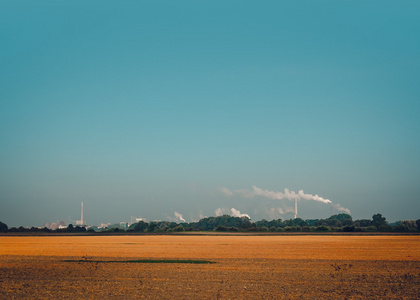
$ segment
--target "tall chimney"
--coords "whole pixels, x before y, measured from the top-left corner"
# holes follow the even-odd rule
[[[294,219],[298,218],[297,217],[297,200],[295,197],[295,212]]]
[[[81,202],[81,225],[85,224],[84,223],[83,218],[83,202]]]

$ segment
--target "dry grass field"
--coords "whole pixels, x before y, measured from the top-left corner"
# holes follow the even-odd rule
[[[163,236],[144,236],[0,236],[0,299],[87,299],[113,298],[118,299],[259,299],[373,299],[420,299],[420,236],[206,236],[202,235],[190,236],[177,235]],[[181,263],[136,263],[127,261],[140,259],[187,260],[203,260],[215,262],[211,264]]]

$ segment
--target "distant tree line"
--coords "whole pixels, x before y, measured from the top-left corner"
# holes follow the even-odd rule
[[[127,232],[150,233],[164,233],[190,231],[242,232],[420,232],[420,219],[416,220],[404,220],[389,224],[381,214],[376,214],[370,219],[353,220],[351,216],[347,214],[338,214],[325,219],[312,219],[304,220],[300,218],[286,220],[278,219],[269,221],[264,219],[259,221],[253,222],[247,217],[234,217],[227,215],[204,218],[196,222],[184,223],[180,223],[165,221],[158,221],[148,222],[140,221],[131,225],[126,229],[115,226],[100,230],[91,228],[87,229],[83,226],[73,226],[71,223],[67,228],[61,229],[51,230],[47,228],[26,228],[22,227],[9,229],[6,224],[0,222],[0,232],[49,232],[78,233],[99,231],[105,233]]]
[[[36,227],[26,228],[22,226],[15,228],[17,227],[8,228],[8,227],[5,223],[1,222],[0,223],[0,232],[4,233],[8,232],[17,233],[50,233],[54,232],[59,233],[76,233],[91,232],[85,228],[87,227],[81,226],[75,226],[75,227],[71,224],[66,228],[59,229],[53,230],[46,227],[42,228]],[[93,232],[93,230],[90,231]]]
[[[186,231],[207,231],[230,232],[416,232],[420,231],[420,219],[416,221],[412,220],[399,221],[393,224],[389,224],[381,214],[377,214],[373,215],[371,220],[367,219],[353,220],[351,216],[347,214],[338,214],[325,219],[314,219],[304,220],[300,218],[286,220],[278,219],[269,221],[264,219],[260,221],[254,222],[245,217],[234,217],[227,215],[203,218],[197,222],[185,223],[178,224],[173,222],[151,222],[149,223],[141,221],[130,226],[128,231],[133,232],[156,233],[163,232]]]

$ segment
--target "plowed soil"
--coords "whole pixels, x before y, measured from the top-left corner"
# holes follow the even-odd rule
[[[64,236],[18,237],[0,236],[0,299],[7,299],[99,299],[104,298],[127,299],[337,299],[385,298],[390,299],[420,299],[420,236],[197,236]],[[131,263],[126,261],[141,259],[204,260],[215,262],[213,264],[173,263]]]

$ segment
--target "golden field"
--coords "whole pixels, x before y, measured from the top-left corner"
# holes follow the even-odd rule
[[[83,299],[87,298],[144,299],[279,299],[305,298],[310,299],[358,299],[367,298],[420,299],[420,236],[278,236],[274,235],[258,236],[227,235],[221,236],[198,235],[84,236],[6,236],[0,236],[0,299],[28,298],[45,299]],[[129,259],[209,260],[215,264],[155,263],[128,263]]]

